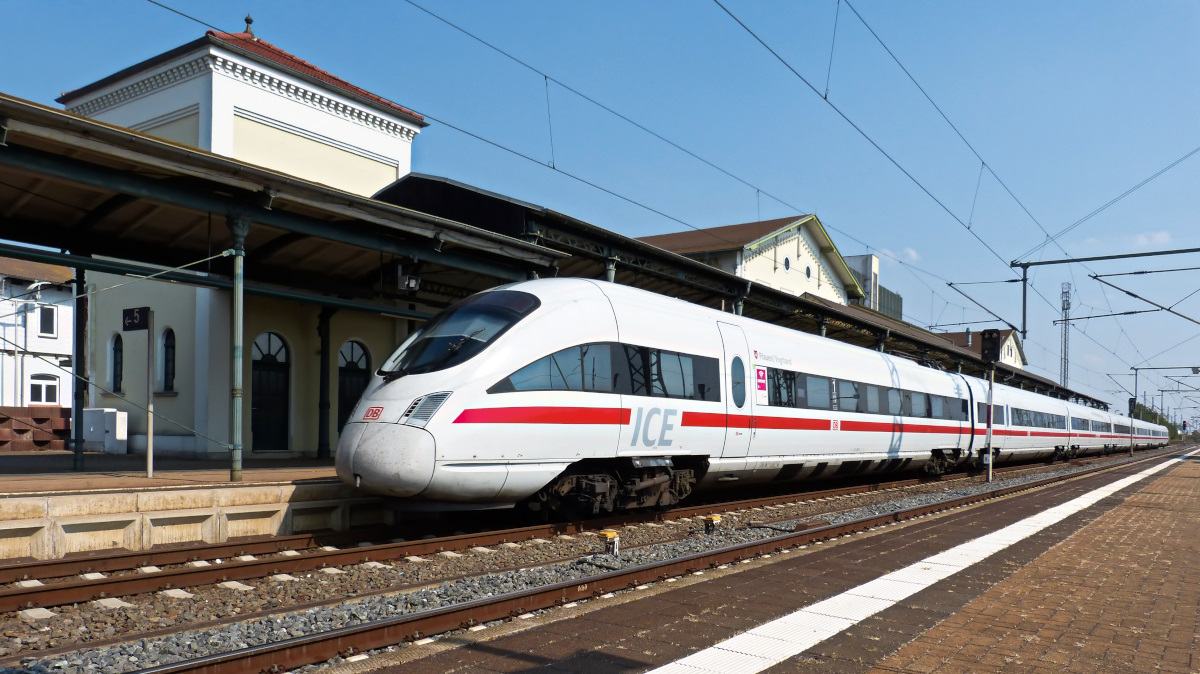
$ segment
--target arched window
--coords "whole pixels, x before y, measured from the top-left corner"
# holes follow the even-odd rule
[[[288,351],[281,337],[273,332],[265,332],[256,337],[253,346],[253,360],[268,363],[287,363]]]
[[[112,392],[117,393],[122,393],[123,377],[123,337],[119,334],[115,334],[112,341],[110,364],[111,368],[110,381]]]
[[[369,355],[362,343],[355,341],[347,341],[340,348],[338,358],[338,431],[344,427],[370,381],[371,372]]]
[[[175,392],[176,360],[176,340],[174,330],[167,327],[162,333],[161,346],[161,354],[162,392]]]
[[[54,376],[45,374],[35,374],[30,376],[30,402],[38,404],[58,404],[58,378]]]
[[[288,349],[282,338],[277,333],[265,332],[254,339],[252,350],[251,383],[251,432],[254,451],[289,450],[289,417],[290,373]]]

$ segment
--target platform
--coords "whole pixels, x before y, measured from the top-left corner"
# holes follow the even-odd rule
[[[1100,672],[1196,672],[1200,665],[1200,566],[1195,561],[1200,532],[1200,458],[1167,460],[1081,478],[1054,489],[1043,489],[784,554],[565,609],[373,658],[376,667],[392,658],[389,672],[656,672],[660,674],[729,674],[811,672]],[[1158,465],[1158,472],[1138,475]]]
[[[143,550],[159,545],[197,542],[218,543],[246,536],[283,535],[390,523],[391,514],[382,500],[364,495],[339,482],[332,467],[312,460],[253,460],[245,462],[242,482],[230,482],[228,461],[158,460],[153,478],[145,477],[145,456],[86,454],[84,472],[71,471],[73,458],[69,452],[41,452],[27,454],[5,454],[0,461],[0,560],[21,558],[52,559],[85,552],[114,549]]]

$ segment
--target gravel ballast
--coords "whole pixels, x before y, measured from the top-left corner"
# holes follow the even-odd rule
[[[838,524],[974,495],[999,487],[1014,486],[1084,470],[1074,467],[1037,471],[987,484],[978,481],[951,489],[933,483],[919,486],[916,494],[890,490],[765,509],[754,509],[726,516],[716,534],[704,535],[700,521],[681,521],[662,525],[629,527],[621,531],[622,553],[618,556],[602,554],[603,542],[596,536],[564,537],[542,544],[523,542],[522,547],[467,554],[460,558],[435,557],[423,562],[397,562],[381,568],[343,567],[345,574],[308,573],[295,581],[252,580],[252,591],[211,587],[189,600],[172,600],[152,595],[139,595],[132,608],[61,607],[57,617],[30,625],[11,619],[0,623],[0,656],[18,655],[20,651],[59,646],[118,635],[135,623],[143,630],[227,618],[249,610],[284,610],[285,606],[332,597],[353,597],[366,589],[408,582],[420,585],[409,591],[350,600],[341,604],[239,621],[210,629],[187,631],[40,659],[33,653],[21,662],[24,669],[0,669],[0,674],[23,672],[126,672],[393,617],[567,581],[576,581],[614,569],[638,566],[778,536],[779,529],[745,526],[751,522],[767,522],[787,530],[802,522],[820,519]],[[437,576],[482,574],[434,584]],[[485,572],[506,567],[526,567],[503,573]],[[574,561],[545,563],[570,556]]]

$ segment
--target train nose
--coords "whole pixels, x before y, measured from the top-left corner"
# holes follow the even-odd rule
[[[435,441],[433,436],[423,429],[405,425],[386,423],[347,423],[339,441],[336,462],[336,472],[342,481],[372,493],[401,497],[411,497],[423,491],[432,479],[435,461]]]

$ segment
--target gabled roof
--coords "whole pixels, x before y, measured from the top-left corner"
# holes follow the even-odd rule
[[[154,57],[80,88],[63,94],[56,101],[64,105],[114,83],[205,46],[218,46],[258,61],[265,62],[300,78],[323,85],[369,106],[402,118],[421,127],[428,126],[422,115],[352,84],[320,68],[255,36],[251,32],[231,33],[210,30],[201,38]]]
[[[0,257],[0,277],[16,278],[34,281],[43,281],[52,283],[56,285],[62,285],[71,281],[74,277],[73,271],[66,267],[5,257]]]
[[[771,239],[790,230],[806,227],[816,241],[820,253],[829,257],[835,272],[846,288],[849,298],[862,298],[866,295],[818,218],[810,214],[768,220],[643,237],[638,237],[639,241],[682,255],[710,252],[718,252],[743,249],[752,250]]]
[[[638,240],[675,253],[684,254],[703,252],[715,252],[741,249],[752,243],[768,237],[797,223],[813,216],[802,215],[763,221],[723,226],[642,237],[638,237]]]
[[[976,354],[982,354],[982,349],[980,335],[978,331],[971,333],[971,342],[968,346],[968,331],[957,332],[935,333],[950,341],[958,347],[967,349]],[[1023,365],[1028,365],[1028,361],[1023,351],[1023,347],[1019,335],[1013,329],[1004,329],[999,331],[1002,344],[1012,337]]]

